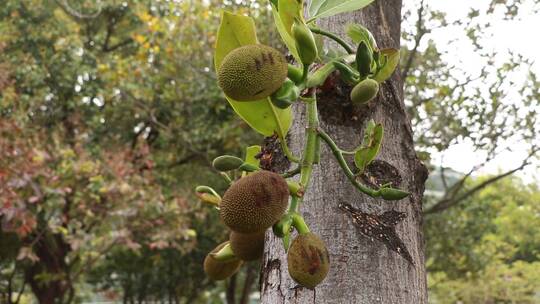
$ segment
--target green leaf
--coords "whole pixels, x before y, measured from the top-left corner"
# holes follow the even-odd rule
[[[310,2],[309,11],[310,19],[307,21],[310,22],[318,18],[323,18],[332,16],[338,14],[358,10],[370,4],[373,0],[313,0]]]
[[[269,98],[262,99],[257,101],[242,102],[226,97],[228,101],[238,115],[257,132],[265,136],[270,136],[276,133],[281,137],[284,137],[291,125],[292,119],[292,114],[291,109],[280,109],[273,106]],[[258,43],[254,21],[249,17],[233,14],[229,12],[223,11],[221,23],[218,32],[214,61],[216,72],[227,53],[241,46]]]
[[[283,41],[286,45],[290,52],[299,63],[300,59],[296,48],[295,41],[292,35],[291,29],[294,21],[294,17],[297,17],[303,20],[299,13],[301,8],[300,4],[295,1],[297,0],[280,0],[276,2],[279,4],[276,7],[275,1],[271,1],[272,9],[272,13],[274,18],[274,22],[279,33]]]
[[[371,120],[366,128],[363,141],[361,146],[356,152],[354,157],[354,161],[357,168],[363,173],[367,166],[377,155],[380,149],[384,132],[383,128],[381,124],[375,124],[373,120]]]
[[[382,49],[380,54],[384,57],[383,61],[385,62],[381,69],[376,73],[373,79],[381,83],[387,79],[392,75],[399,63],[400,58],[400,54],[399,50],[391,48],[386,49]]]
[[[245,163],[259,167],[260,160],[255,157],[256,155],[260,153],[261,149],[261,146],[257,145],[253,145],[255,146],[250,146],[246,148],[246,152]]]
[[[363,26],[358,24],[348,24],[346,30],[347,35],[352,39],[352,40],[355,44],[359,44],[363,41],[368,46],[369,46],[372,51],[374,51],[378,49],[376,42],[373,36],[369,30]]]

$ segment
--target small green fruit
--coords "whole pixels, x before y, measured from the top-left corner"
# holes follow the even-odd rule
[[[223,155],[214,159],[212,164],[215,169],[222,172],[239,169],[238,168],[245,162],[243,160],[237,157],[228,155]]]
[[[379,90],[379,85],[377,81],[370,79],[365,79],[356,85],[351,92],[350,96],[351,100],[354,104],[364,104],[370,101],[375,98]]]
[[[289,194],[288,185],[285,179],[278,174],[268,171],[263,170],[248,175],[235,182],[224,194],[220,207],[220,215],[223,221],[231,230],[242,233],[251,233],[262,232],[271,226],[281,218],[287,207]]]
[[[310,232],[308,233],[298,235],[293,241],[288,251],[287,257],[289,274],[295,281],[301,285],[311,289],[315,288],[318,284],[324,280],[329,270],[330,263],[328,251],[323,241],[316,235]]]
[[[256,101],[267,97],[280,88],[287,75],[288,69],[288,65],[284,56],[277,50],[269,46],[257,44],[248,45],[235,49],[225,56],[218,70],[217,76],[219,85],[227,96],[237,101]]]
[[[318,56],[318,52],[314,37],[311,31],[306,24],[299,20],[295,20],[292,26],[291,31],[295,40],[295,44],[301,61],[304,65],[308,65],[314,62]]]
[[[213,280],[223,280],[231,276],[238,271],[240,267],[243,263],[242,260],[236,258],[231,260],[225,261],[219,261],[214,258],[211,254],[216,253],[224,247],[228,242],[224,242],[212,250],[206,257],[203,264],[204,270],[208,277]]]
[[[239,233],[232,231],[229,236],[231,247],[235,255],[242,260],[247,261],[251,261],[259,259],[263,255],[265,232],[247,234]]]

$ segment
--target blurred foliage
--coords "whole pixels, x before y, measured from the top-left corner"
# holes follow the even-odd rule
[[[519,20],[521,6],[540,9],[536,0],[486,2],[476,6],[484,9],[471,9],[465,18],[450,19],[445,12],[434,10],[428,1],[414,1],[404,15],[405,24],[402,36],[405,42],[403,48],[402,75],[405,81],[405,99],[415,132],[415,143],[419,151],[431,153],[443,152],[453,145],[466,142],[478,153],[485,152],[485,161],[478,163],[478,167],[484,165],[502,152],[515,149],[533,150],[540,145],[538,134],[540,130],[540,82],[532,67],[535,58],[526,58],[521,54],[500,48],[484,47],[492,38],[489,33],[495,24],[494,20]],[[449,44],[442,48],[435,43],[434,37],[446,31],[459,37],[450,40]],[[468,65],[463,58],[473,58],[478,64],[478,68]]]
[[[235,117],[216,85],[212,69],[212,50],[221,7],[247,12],[261,6],[262,1],[226,3],[219,1],[128,1],[124,2],[23,0],[3,2],[0,8],[0,116],[0,183],[7,186],[0,189],[1,256],[0,263],[0,302],[17,303],[19,290],[32,291],[40,302],[69,302],[81,300],[77,289],[88,278],[103,292],[129,298],[146,296],[143,291],[133,293],[133,287],[139,288],[148,276],[154,276],[146,294],[153,299],[190,299],[204,287],[214,286],[214,282],[205,282],[201,264],[207,251],[223,240],[224,232],[213,209],[200,206],[191,193],[194,178],[206,180],[222,191],[227,184],[209,170],[211,158],[224,153],[242,155],[242,144],[255,135]],[[267,22],[271,14],[261,9],[260,22]],[[167,276],[170,284],[163,284],[164,273],[156,270],[173,271]],[[261,40],[271,40],[273,34],[269,32]],[[111,282],[110,275],[114,272],[119,277]]]
[[[430,292],[430,302],[435,303],[538,303],[538,292],[540,288],[540,204],[540,189],[536,186],[528,186],[516,178],[508,178],[486,187],[476,195],[468,199],[464,203],[446,211],[426,218],[427,267],[429,275],[428,284]]]

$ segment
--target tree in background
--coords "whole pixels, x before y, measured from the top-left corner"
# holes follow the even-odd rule
[[[524,14],[538,12],[538,1],[484,1],[478,10],[471,8],[466,18],[451,20],[444,12],[433,9],[429,1],[414,1],[405,14],[406,20],[415,20],[407,22],[403,33],[404,45],[401,75],[405,82],[405,98],[408,111],[412,121],[415,136],[416,148],[427,161],[430,153],[445,153],[451,146],[463,143],[470,144],[476,155],[483,155],[483,159],[476,164],[456,182],[450,183],[446,180],[444,168],[439,171],[444,187],[444,194],[436,200],[427,202],[424,208],[426,214],[441,212],[459,203],[488,185],[522,170],[537,160],[540,144],[538,136],[540,125],[539,115],[540,85],[537,74],[530,68],[534,60],[517,53],[500,51],[485,46],[490,40],[489,32],[496,24],[495,20],[503,21],[518,20]],[[473,175],[505,152],[525,150],[521,163],[515,167],[477,183],[468,182]],[[444,32],[457,32],[458,37],[443,49],[439,49],[434,41],[434,35]],[[480,63],[477,71],[462,62],[452,63],[446,61],[448,57],[473,58]]]
[[[527,186],[517,178],[508,178],[487,186],[455,207],[428,217],[426,221],[427,263],[429,278],[430,300],[435,303],[537,303],[540,278],[540,208],[537,202],[540,200],[540,189],[536,186]],[[487,176],[476,181],[480,183],[491,178]]]

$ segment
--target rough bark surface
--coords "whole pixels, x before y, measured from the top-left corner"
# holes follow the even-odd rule
[[[377,159],[390,164],[391,171],[400,173],[400,187],[412,192],[408,198],[398,201],[387,201],[372,198],[360,193],[352,187],[328,148],[321,142],[321,164],[316,166],[310,187],[300,208],[311,230],[321,236],[326,243],[330,253],[331,269],[326,279],[314,290],[298,287],[288,274],[286,256],[281,241],[269,231],[267,235],[261,277],[261,303],[427,303],[427,295],[422,228],[421,203],[427,171],[417,158],[414,151],[411,126],[403,102],[403,82],[397,72],[382,85],[379,95],[368,107],[360,108],[351,106],[348,100],[349,88],[339,86],[334,92],[319,94],[319,106],[321,127],[334,138],[340,147],[351,150],[359,144],[366,121],[372,118],[384,125],[385,133],[380,153]],[[401,0],[379,0],[360,11],[321,20],[318,25],[333,32],[342,33],[347,23],[361,23],[372,31],[380,48],[392,47],[399,49],[401,13]],[[410,263],[395,252],[390,250],[382,243],[364,236],[353,224],[351,218],[337,207],[340,202],[345,202],[365,212],[379,214],[385,211],[393,210],[406,213],[406,218],[397,225],[397,232],[411,254],[414,264]],[[304,142],[305,113],[301,105],[295,107],[295,124],[291,130],[291,148],[298,155]]]

